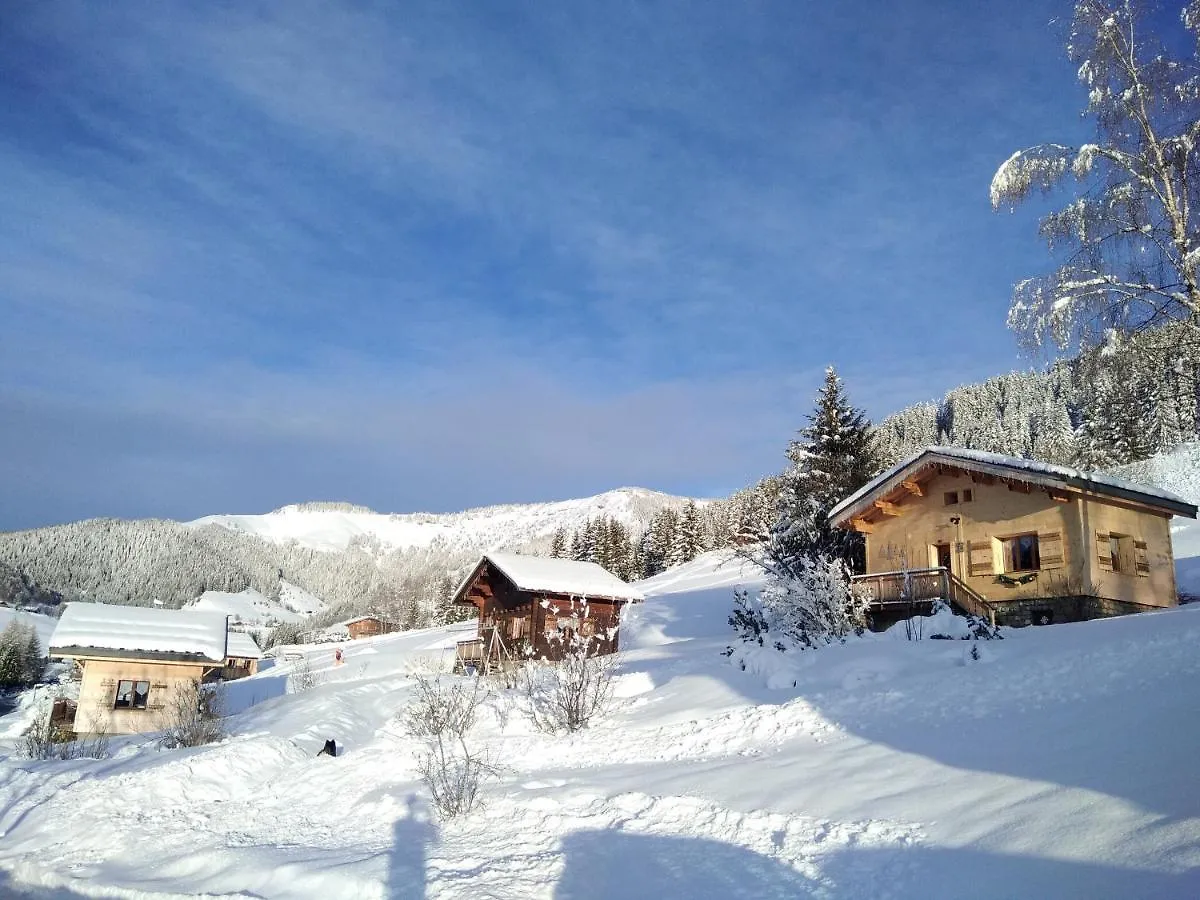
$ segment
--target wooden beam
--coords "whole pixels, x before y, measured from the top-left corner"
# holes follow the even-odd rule
[[[882,500],[876,500],[873,505],[880,510],[884,515],[893,516],[898,516],[902,515],[904,511],[897,504]]]
[[[910,494],[919,497],[924,497],[924,490],[923,486],[920,482],[913,480],[906,480],[901,482],[902,487]]]
[[[1031,486],[1029,483],[1025,482],[1009,480],[1007,483],[1008,489],[1011,491],[1023,493],[1027,494],[1031,493]]]
[[[1053,488],[1046,488],[1047,493],[1052,500],[1057,503],[1068,503],[1071,499],[1070,495],[1063,491]]]
[[[866,534],[870,534],[874,533],[874,529],[873,525],[862,518],[854,518],[850,520],[850,525],[852,529],[860,533]]]

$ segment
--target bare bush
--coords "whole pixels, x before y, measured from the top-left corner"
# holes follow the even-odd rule
[[[222,718],[221,698],[215,687],[203,685],[195,681],[177,682],[168,695],[168,700],[159,714],[158,724],[162,733],[159,742],[162,746],[171,748],[200,746],[213,743],[225,737],[225,730]]]
[[[487,694],[479,679],[457,680],[445,684],[440,677],[430,678],[415,674],[417,697],[403,714],[403,722],[409,734],[422,740],[427,748],[418,758],[418,771],[431,796],[434,807],[443,820],[470,813],[479,804],[479,791],[485,781],[500,776],[501,768],[491,762],[487,753],[474,747],[468,739]]]
[[[617,654],[596,655],[597,641],[574,633],[566,641],[562,658],[559,662],[529,662],[523,667],[521,687],[526,699],[525,711],[532,724],[540,731],[548,733],[575,732],[585,727],[596,717],[606,712],[612,701],[612,681],[617,665]]]
[[[300,693],[311,690],[324,682],[324,675],[313,671],[308,657],[304,656],[292,663],[291,671],[287,678],[287,691],[291,694]]]
[[[89,733],[85,736],[78,736],[70,729],[57,724],[53,720],[53,705],[47,705],[36,717],[24,733],[17,752],[20,757],[32,760],[66,760],[87,758],[104,759],[111,756],[107,722],[94,720],[89,723]]]

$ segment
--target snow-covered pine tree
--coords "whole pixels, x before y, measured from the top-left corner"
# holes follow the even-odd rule
[[[550,550],[550,556],[553,558],[563,558],[567,552],[566,534],[564,528],[560,527],[555,530],[553,535]]]
[[[46,666],[46,659],[43,655],[41,644],[34,625],[26,625],[23,653],[24,683],[28,685],[35,685],[42,679]]]
[[[671,553],[672,565],[679,565],[695,559],[703,550],[703,542],[698,508],[693,500],[688,500],[679,519],[677,534]]]
[[[766,550],[776,571],[799,573],[815,554],[824,553],[843,560],[852,571],[862,572],[865,562],[863,537],[856,532],[830,528],[827,515],[836,503],[869,481],[878,468],[870,424],[864,412],[850,405],[841,381],[833,367],[829,367],[808,424],[788,447],[790,465],[784,476],[777,518],[771,528]]]

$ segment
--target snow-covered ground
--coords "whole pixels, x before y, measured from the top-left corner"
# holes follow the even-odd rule
[[[583,526],[588,519],[608,516],[630,526],[642,526],[662,506],[681,508],[687,499],[640,488],[620,488],[591,497],[555,502],[490,506],[449,514],[385,514],[345,504],[303,504],[287,506],[262,515],[212,515],[186,524],[196,527],[213,524],[278,543],[295,542],[302,546],[324,551],[342,551],[355,542],[377,543],[379,547],[389,549],[427,548],[435,544],[476,552],[504,547],[519,547],[536,540],[548,541],[558,527],[571,531]]]
[[[199,597],[185,604],[184,608],[190,610],[221,613],[231,617],[235,624],[269,626],[283,622],[292,623],[301,622],[315,614],[324,611],[326,604],[310,593],[288,582],[281,582],[279,601],[273,600],[251,587],[240,592],[206,591]]]
[[[443,825],[429,816],[414,768],[415,744],[393,720],[412,695],[412,670],[448,661],[470,624],[347,643],[344,664],[334,668],[332,645],[302,648],[323,682],[302,694],[286,694],[289,661],[229,687],[232,737],[209,749],[160,751],[142,740],[127,740],[111,760],[44,763],[0,760],[0,896],[352,898],[867,898],[1200,897],[1200,779],[1194,777],[1200,718],[1191,684],[1200,674],[1200,607],[1009,633],[972,662],[962,641],[906,641],[902,628],[797,658],[784,690],[767,688],[771,666],[734,666],[723,655],[732,587],[756,578],[723,555],[711,554],[639,585],[647,596],[627,624],[614,712],[573,738],[539,735],[519,716],[484,715],[479,734],[508,769],[488,790],[483,811]],[[336,758],[314,756],[326,738],[336,738],[344,751]]]

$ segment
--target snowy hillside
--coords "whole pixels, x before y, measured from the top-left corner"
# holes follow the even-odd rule
[[[640,488],[623,488],[587,498],[554,502],[492,506],[448,514],[380,514],[359,506],[325,503],[290,505],[263,515],[213,515],[186,524],[195,527],[215,525],[277,543],[294,542],[304,547],[326,551],[342,551],[354,544],[382,549],[413,549],[439,544],[450,550],[477,552],[489,549],[515,548],[548,542],[556,529],[572,530],[583,526],[587,520],[606,515],[631,528],[643,528],[653,514],[665,506],[681,508],[687,499]]]
[[[41,764],[0,759],[0,894],[147,897],[210,895],[271,898],[628,898],[724,900],[743,898],[1179,898],[1200,896],[1200,782],[1194,776],[1194,750],[1200,735],[1190,683],[1200,676],[1200,609],[1187,608],[1124,618],[1016,631],[985,647],[984,662],[970,662],[960,641],[905,641],[902,628],[795,658],[795,688],[768,690],[763,674],[741,670],[723,658],[732,585],[755,578],[718,553],[640,584],[647,597],[626,627],[615,711],[574,738],[535,733],[520,715],[484,715],[479,733],[508,770],[487,792],[483,811],[444,825],[430,818],[415,771],[415,744],[393,719],[412,697],[411,669],[447,660],[469,624],[344,644],[346,664],[334,668],[331,646],[306,650],[323,683],[306,693],[285,694],[289,663],[228,686],[233,737],[210,748],[166,752],[132,739],[110,760]],[[314,754],[331,736],[344,748],[336,760]]]
[[[282,622],[297,623],[326,610],[326,605],[313,595],[283,580],[280,586],[279,601],[273,600],[250,587],[240,592],[206,591],[197,598],[185,604],[183,608],[192,610],[218,612],[231,617],[235,624],[248,625],[271,626]]]

